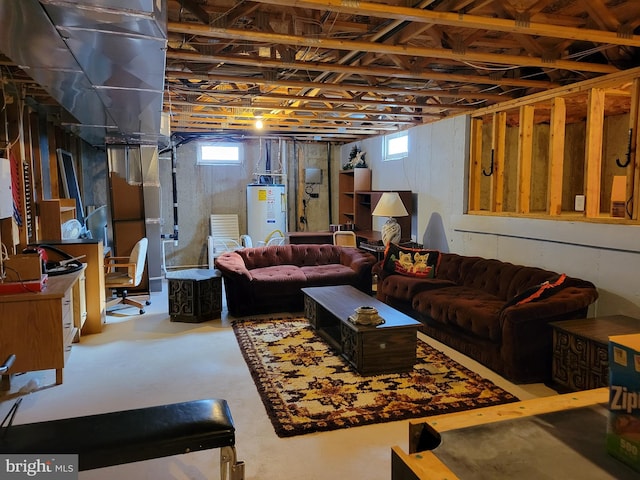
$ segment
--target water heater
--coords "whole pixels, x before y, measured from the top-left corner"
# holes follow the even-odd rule
[[[249,184],[247,187],[247,233],[251,238],[254,246],[260,245],[260,242],[264,242],[273,232],[278,230],[284,234],[286,232],[287,206],[285,185],[281,184]]]

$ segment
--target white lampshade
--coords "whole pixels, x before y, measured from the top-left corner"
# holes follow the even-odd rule
[[[396,192],[384,192],[371,215],[375,216],[396,217],[406,216],[409,215],[398,193]]]
[[[409,215],[398,193],[396,192],[384,192],[371,215],[376,216],[384,216],[389,218],[383,226],[381,230],[382,240],[385,245],[392,243],[398,243],[401,238],[401,227],[393,217],[405,216]]]

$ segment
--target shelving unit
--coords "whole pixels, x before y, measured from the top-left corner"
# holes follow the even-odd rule
[[[355,192],[360,191],[366,191],[371,189],[371,170],[367,168],[356,168],[351,170],[346,170],[340,171],[339,178],[339,212],[338,223],[342,224],[349,223],[355,224],[357,229],[362,229],[357,223],[355,219],[356,211],[356,203]]]
[[[355,202],[354,222],[359,230],[373,230],[373,218],[372,213],[380,199],[385,191],[355,191]],[[411,231],[411,217],[413,209],[412,202],[412,191],[397,191],[409,215],[404,217],[397,217],[396,219],[401,228],[403,242],[410,239]]]
[[[356,231],[373,231],[373,223],[372,212],[385,191],[371,191],[371,170],[367,168],[354,168],[356,169],[339,171],[339,211],[338,224],[353,223]],[[396,218],[401,227],[404,240],[409,239],[411,234],[411,217],[413,209],[412,191],[398,191],[401,198],[409,214],[408,216]]]
[[[62,224],[69,220],[76,219],[76,204],[75,199],[58,198],[58,199],[43,200],[38,203],[40,224],[40,231],[39,238],[45,240],[62,240]]]

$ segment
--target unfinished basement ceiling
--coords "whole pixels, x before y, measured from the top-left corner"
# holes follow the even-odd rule
[[[166,28],[166,55],[162,110],[170,115],[171,132],[182,136],[204,134],[233,140],[257,135],[342,143],[393,132],[534,93],[640,65],[640,0],[385,0],[366,2],[355,0],[154,0],[152,9]],[[104,4],[113,19],[117,8],[129,19],[132,13],[124,0],[40,0],[46,10],[84,4]],[[109,45],[97,42],[95,59],[116,58],[114,52],[102,51]],[[20,78],[29,72],[7,62],[4,71],[11,69],[11,78]],[[52,17],[64,41],[64,20]],[[158,90],[141,84],[141,95]],[[42,100],[43,93],[32,86],[33,97]],[[263,131],[254,129],[258,117],[264,122]],[[33,49],[27,37],[17,44]],[[128,108],[133,111],[137,102],[127,101]],[[42,41],[37,48],[38,58],[42,58]],[[82,9],[73,13],[81,23]],[[116,30],[104,24],[99,31]],[[152,0],[139,0],[135,3],[145,5]],[[620,103],[629,99],[621,92]],[[613,106],[622,111],[629,105]],[[147,82],[155,76],[141,76]],[[138,105],[153,104],[146,99]]]
[[[346,142],[368,136],[385,134],[540,91],[640,65],[640,0],[572,0],[390,0],[371,2],[352,0],[275,0],[253,1],[215,0],[169,1],[166,83],[164,110],[171,112],[172,132],[213,132],[232,136],[252,134],[257,117],[263,119],[264,133],[301,139]]]

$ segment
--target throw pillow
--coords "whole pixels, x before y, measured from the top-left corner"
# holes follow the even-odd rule
[[[405,247],[392,243],[390,243],[385,250],[383,262],[383,268],[387,271],[394,273],[421,278],[434,278],[436,274],[437,266],[440,256],[440,252],[435,250],[417,249]]]
[[[514,297],[505,303],[502,309],[515,305],[519,305],[544,299],[549,297],[556,293],[565,287],[564,283],[566,279],[566,274],[562,273],[554,282],[547,281],[529,288]]]

